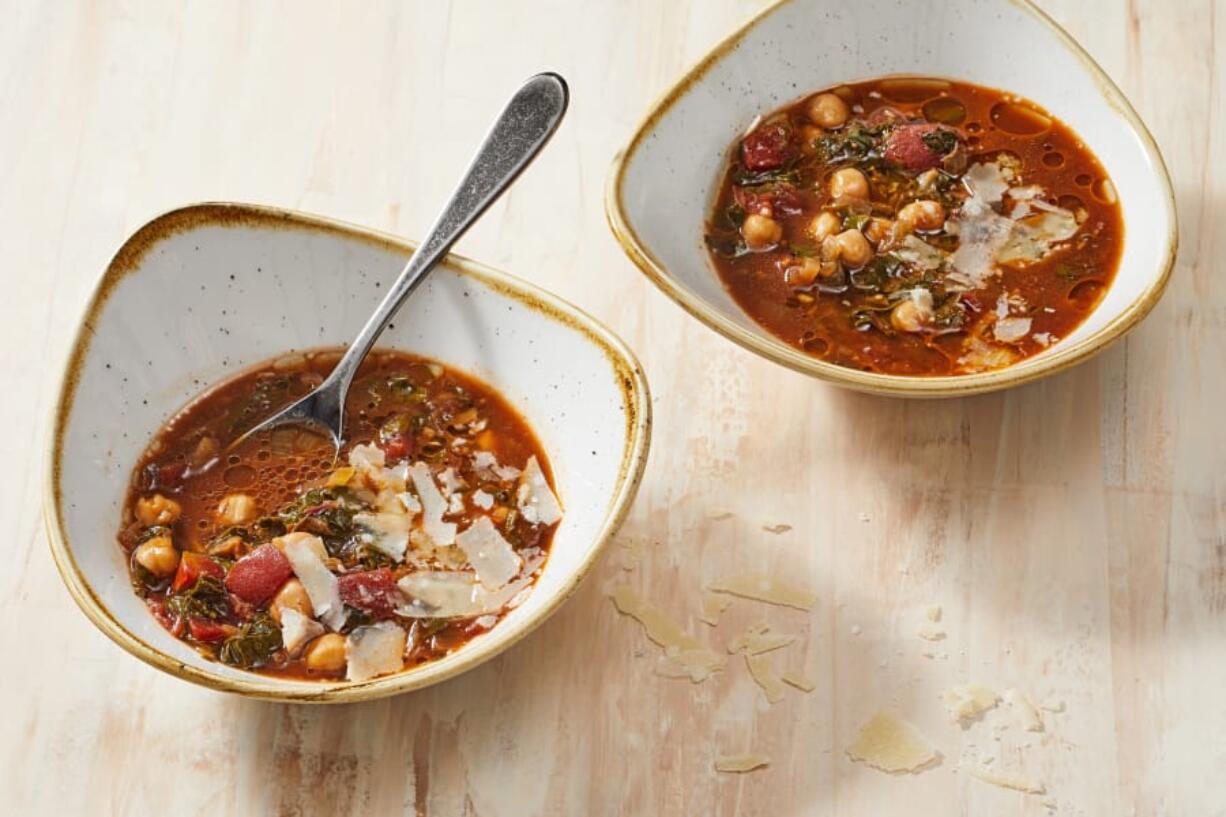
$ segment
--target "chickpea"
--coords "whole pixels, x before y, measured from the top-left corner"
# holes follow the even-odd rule
[[[939,228],[945,223],[945,212],[943,206],[935,200],[916,200],[902,207],[898,212],[898,220],[905,226],[909,226],[914,229],[927,230],[934,230]]]
[[[893,222],[885,218],[873,217],[863,229],[865,236],[874,244],[879,244],[889,236],[893,226]]]
[[[345,638],[338,633],[327,633],[317,638],[308,644],[303,653],[304,660],[308,669],[321,672],[338,672],[346,666],[347,662]]]
[[[255,519],[257,512],[256,501],[247,494],[237,493],[228,495],[222,500],[218,507],[217,512],[218,521],[225,525],[243,525]]]
[[[788,266],[785,271],[785,282],[795,287],[805,287],[811,285],[821,273],[822,268],[821,264],[816,258],[808,257],[796,258],[798,263]]]
[[[136,504],[136,517],[144,526],[165,525],[170,525],[178,519],[181,513],[181,507],[179,503],[160,494],[154,494],[153,496],[141,498]]]
[[[238,536],[230,536],[224,540],[213,545],[208,550],[208,554],[214,556],[219,556],[230,559],[236,559],[244,555],[247,549],[246,544],[242,538]]]
[[[915,333],[922,332],[931,317],[931,312],[911,298],[902,301],[895,306],[891,312],[890,318],[892,326],[897,330],[902,332]]]
[[[170,538],[166,536],[155,536],[142,543],[135,549],[133,557],[136,562],[155,576],[159,578],[168,578],[176,572],[179,561],[179,551],[174,547]]]
[[[838,232],[842,224],[841,220],[833,213],[829,211],[823,211],[813,218],[809,225],[808,230],[809,234],[818,242],[822,242],[825,238]]]
[[[832,93],[822,93],[811,98],[807,103],[806,112],[809,119],[824,128],[836,128],[842,126],[848,119],[850,115],[850,109],[844,100]]]
[[[759,251],[768,249],[776,245],[781,240],[783,233],[782,225],[773,219],[759,214],[750,214],[745,219],[741,227],[741,232],[750,250]]]
[[[863,234],[858,229],[850,229],[842,232],[834,237],[838,251],[838,257],[851,267],[860,267],[867,263],[873,256],[873,249]]]
[[[869,195],[869,184],[867,178],[860,170],[853,168],[842,168],[832,174],[829,181],[829,191],[831,196],[836,199],[850,198],[855,199],[867,199]]]
[[[802,154],[807,156],[816,153],[817,145],[817,141],[824,136],[824,132],[821,128],[810,125],[804,125],[799,129],[801,138],[801,143],[800,147]]]
[[[307,592],[301,582],[296,578],[290,578],[277,592],[270,603],[269,612],[276,621],[280,624],[282,611],[286,609],[292,609],[307,617],[313,617],[313,608]]]
[[[318,536],[302,531],[295,531],[273,539],[271,543],[280,550],[284,551],[289,542],[300,541],[306,544],[318,557],[322,561],[327,561],[329,555],[323,542]]]

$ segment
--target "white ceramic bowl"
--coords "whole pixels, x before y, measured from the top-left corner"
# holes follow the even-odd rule
[[[410,671],[360,684],[285,680],[249,673],[204,659],[160,627],[130,588],[125,561],[116,540],[121,506],[133,465],[157,428],[204,387],[285,350],[343,344],[353,337],[411,251],[411,245],[387,235],[306,215],[250,206],[222,204],[187,207],[156,218],[127,239],[102,276],[70,354],[57,405],[47,479],[46,520],[55,560],[73,597],[99,628],[132,654],[168,672],[203,685],[260,697],[312,701],[354,701],[420,688],[464,671],[505,649],[538,625],[574,591],[624,516],[638,485],[648,448],[650,419],[647,387],[639,366],[619,338],[576,308],[508,275],[453,256],[418,289],[381,340],[381,345],[423,354],[470,372],[493,386],[525,414],[549,455],[566,514],[533,594],[494,628],[445,658]]]
[[[605,195],[609,224],[628,255],[660,288],[693,315],[736,342],[772,360],[822,379],[863,391],[916,396],[943,396],[992,390],[1030,381],[1083,360],[1134,326],[1159,299],[1174,261],[1177,239],[1173,194],[1166,169],[1150,134],[1119,90],[1075,41],[1026,0],[946,0],[940,3],[915,3],[904,0],[784,0],[763,12],[717,47],[660,99],[614,162]],[[1046,351],[1001,370],[949,377],[914,377],[861,372],[809,357],[766,332],[737,306],[710,265],[703,243],[703,222],[715,193],[728,147],[756,117],[826,86],[900,73],[945,77],[1008,90],[1035,101],[1074,129],[1103,163],[1119,194],[1125,226],[1125,245],[1120,270],[1099,305],[1079,328]]]

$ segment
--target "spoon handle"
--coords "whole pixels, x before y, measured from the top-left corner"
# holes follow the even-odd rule
[[[530,78],[510,100],[483,141],[463,178],[424,240],[413,254],[374,313],[369,319],[328,378],[337,383],[338,403],[343,406],[349,384],[361,363],[395,313],[432,267],[442,259],[453,245],[530,163],[553,135],[567,108],[568,88],[562,77],[552,73],[541,73]]]

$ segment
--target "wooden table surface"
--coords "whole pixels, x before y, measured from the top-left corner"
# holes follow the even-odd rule
[[[908,402],[847,394],[756,358],[691,320],[638,274],[606,230],[601,201],[607,165],[648,104],[686,67],[762,4],[757,0],[285,3],[41,2],[0,2],[0,225],[0,343],[7,394],[0,404],[0,506],[11,560],[0,574],[0,641],[8,712],[0,729],[0,812],[7,814],[468,814],[1209,815],[1226,813],[1226,422],[1226,147],[1224,9],[1219,0],[1050,0],[1043,4],[1117,79],[1154,132],[1173,174],[1181,222],[1181,255],[1164,300],[1126,341],[1068,373],[1004,394],[941,402]],[[44,433],[63,353],[95,277],[124,236],[156,212],[205,198],[263,202],[332,216],[419,237],[496,108],[520,78],[546,67],[564,73],[575,96],[567,123],[539,162],[460,245],[460,251],[553,290],[603,319],[638,352],[652,385],[656,424],[646,478],[619,542],[643,541],[637,562],[619,544],[564,609],[523,644],[455,681],[390,700],[333,708],[274,705],[203,691],[133,660],[91,626],[70,599],[53,567],[40,518]],[[803,638],[778,659],[808,671],[818,686],[770,707],[737,663],[701,686],[653,675],[656,650],[604,595],[613,582],[628,582],[715,645],[762,618]],[[810,614],[740,602],[714,630],[696,620],[702,580],[753,566],[798,578],[820,594]],[[851,762],[844,752],[864,720],[880,709],[912,721],[942,752],[938,767],[914,776],[890,776]],[[1041,734],[1003,728],[1003,709],[964,731],[948,722],[940,692],[971,680],[1054,707]],[[1045,783],[1044,796],[999,789],[958,770],[973,753]],[[769,754],[771,767],[744,776],[713,772],[715,754],[748,750]],[[943,607],[944,641],[928,643],[915,635],[929,604]]]

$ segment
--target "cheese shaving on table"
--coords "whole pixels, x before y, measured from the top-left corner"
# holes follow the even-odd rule
[[[717,592],[730,594],[767,603],[804,610],[810,610],[817,599],[815,594],[799,586],[759,573],[752,574],[739,574],[718,579],[709,585],[707,589]]]
[[[926,621],[921,624],[917,632],[918,636],[929,641],[938,641],[944,639],[946,635],[945,631],[935,623],[930,621]]]
[[[448,503],[434,482],[429,466],[422,462],[417,462],[408,471],[416,493],[423,507],[423,515],[422,526],[424,531],[436,545],[450,545],[455,542],[456,524],[442,521],[443,515],[448,512]]]
[[[291,657],[296,657],[298,653],[306,643],[325,632],[325,628],[320,623],[292,608],[286,607],[280,611],[280,623],[283,646]]]
[[[714,761],[714,767],[716,771],[730,773],[745,773],[768,766],[771,760],[767,755],[753,753],[732,755],[718,755]]]
[[[805,676],[799,673],[791,671],[786,671],[781,676],[782,681],[806,693],[809,693],[816,689],[816,683]]]
[[[402,669],[406,640],[406,630],[393,622],[388,621],[357,628],[346,637],[345,649],[347,660],[347,670],[346,679],[350,681],[364,681]]]
[[[928,620],[932,622],[939,622],[942,617],[942,608],[938,605],[930,605],[925,611],[925,615]]]
[[[723,667],[724,659],[687,633],[660,610],[639,596],[633,589],[626,585],[620,585],[610,590],[610,598],[618,611],[635,619],[642,625],[648,638],[665,649],[665,661],[658,662],[656,673],[672,677],[688,677],[696,683]]]
[[[410,525],[412,517],[405,514],[381,513],[374,514],[360,513],[353,515],[353,522],[366,529],[361,535],[362,540],[398,562],[403,561],[409,538]]]
[[[700,620],[713,627],[718,625],[721,616],[733,603],[732,599],[725,595],[708,591],[704,591],[701,598],[701,609]]]
[[[746,655],[745,660],[747,668],[752,679],[763,690],[769,703],[774,704],[783,699],[786,690],[781,678],[775,672],[767,655]]]
[[[895,773],[915,773],[934,765],[940,757],[928,741],[914,726],[887,713],[882,712],[875,715],[861,727],[857,740],[845,752],[853,760],[884,772]]]
[[[1017,722],[1024,730],[1032,732],[1041,732],[1045,729],[1040,711],[1021,693],[1015,689],[1009,689],[1004,692],[1003,698]]]
[[[333,631],[341,630],[346,617],[340,596],[337,578],[324,563],[318,554],[318,549],[323,549],[323,542],[316,537],[308,534],[292,534],[284,537],[284,552],[295,574],[302,584],[311,602],[314,613]]]
[[[768,625],[764,623],[759,623],[748,628],[727,645],[727,649],[730,654],[742,652],[748,655],[756,655],[778,649],[789,645],[796,640],[796,636],[792,635],[770,633]]]
[[[497,590],[513,579],[522,566],[522,560],[514,551],[511,546],[500,534],[488,516],[481,516],[470,526],[456,537],[456,542],[464,552],[475,571],[480,582],[489,590]]]
[[[960,764],[959,768],[964,769],[977,779],[999,787],[1015,790],[1023,793],[1040,795],[1046,792],[1045,784],[1016,774],[991,770],[978,765]]]
[[[543,472],[534,456],[530,456],[521,477],[517,495],[517,502],[520,513],[527,522],[534,524],[551,525],[562,518],[562,509],[556,497],[550,488]]]
[[[964,726],[977,719],[985,712],[995,707],[1000,699],[995,690],[976,684],[967,684],[948,688],[941,696],[953,721]]]

